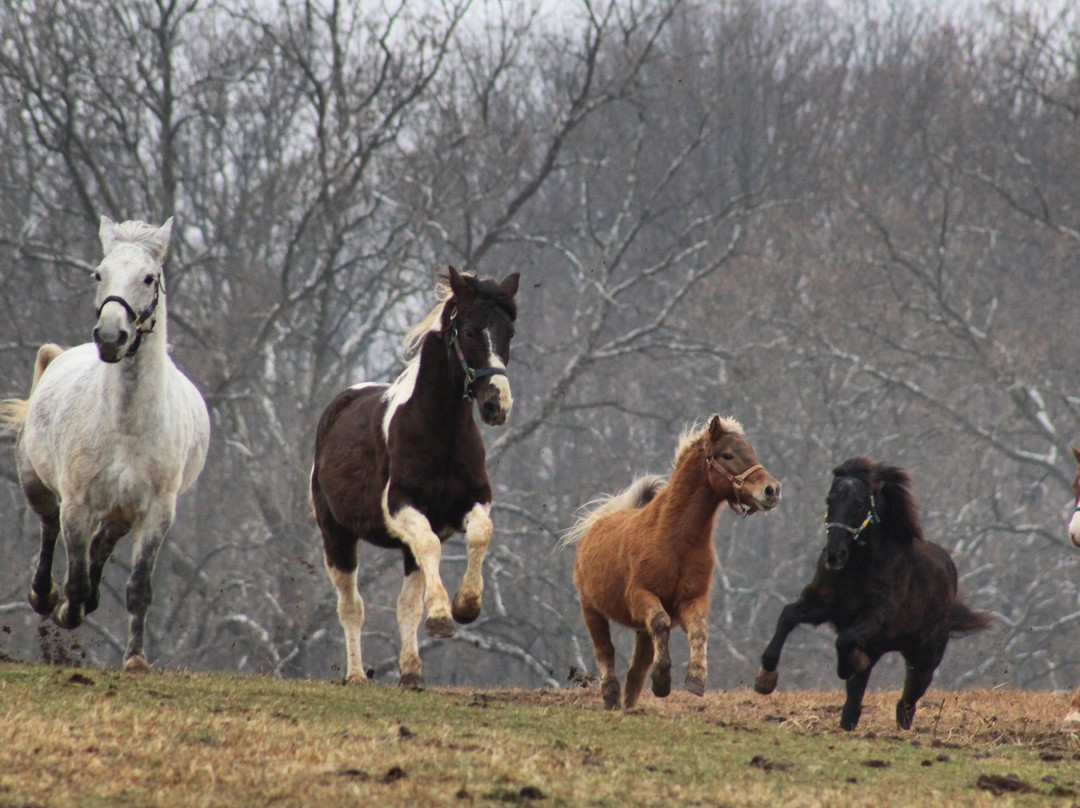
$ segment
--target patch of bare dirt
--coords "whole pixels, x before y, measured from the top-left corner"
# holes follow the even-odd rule
[[[920,701],[911,731],[900,731],[895,724],[895,706],[899,692],[867,692],[862,715],[855,734],[923,744],[943,755],[951,748],[991,747],[1017,745],[1040,750],[1047,755],[1080,761],[1080,734],[1060,731],[1061,722],[1068,709],[1069,695],[1059,693],[1006,690],[931,691]],[[766,723],[823,735],[839,733],[839,714],[844,698],[844,691],[778,691],[766,697],[747,689],[708,692],[701,698],[678,690],[661,700],[646,692],[636,713],[695,717],[720,725],[749,730]],[[603,707],[598,687],[591,683],[584,687],[550,690],[488,689],[481,691],[468,691],[477,707],[505,703],[601,711]]]

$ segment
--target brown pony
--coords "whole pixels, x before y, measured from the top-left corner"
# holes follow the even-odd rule
[[[1070,447],[1077,464],[1076,471],[1074,475],[1073,486],[1075,496],[1073,513],[1068,528],[1069,537],[1074,546],[1080,547],[1080,450]],[[1080,730],[1080,686],[1078,686],[1071,699],[1070,710],[1063,721],[1062,730],[1073,732]]]
[[[648,668],[653,663],[652,690],[657,697],[667,697],[671,688],[669,637],[673,624],[686,630],[691,650],[685,685],[690,692],[703,696],[706,681],[709,596],[715,559],[712,537],[717,511],[723,502],[742,515],[774,508],[780,502],[780,483],[762,467],[739,422],[713,415],[705,428],[685,433],[680,440],[670,481],[653,475],[637,479],[622,493],[602,499],[568,531],[561,545],[577,544],[573,578],[598,664],[605,709],[615,709],[620,703],[620,684],[615,671],[615,652],[610,632],[611,619],[638,632],[623,699],[625,710],[636,706]]]

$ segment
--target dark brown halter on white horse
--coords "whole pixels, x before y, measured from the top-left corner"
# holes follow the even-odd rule
[[[738,421],[714,415],[703,429],[685,433],[680,440],[670,481],[653,475],[639,478],[620,494],[602,499],[567,532],[562,544],[578,543],[573,574],[584,618],[595,648],[605,709],[614,709],[620,705],[620,684],[614,667],[615,653],[610,631],[610,620],[636,630],[636,642],[622,701],[626,710],[636,706],[648,670],[652,666],[652,690],[657,697],[668,696],[671,686],[669,640],[671,627],[682,627],[687,633],[691,650],[685,685],[690,692],[703,696],[707,678],[708,608],[715,558],[712,536],[718,510],[724,502],[742,515],[771,509],[780,502],[780,483],[760,464]]]
[[[473,413],[474,400],[485,424],[503,425],[513,403],[506,370],[516,314],[517,272],[498,283],[463,274],[452,268],[440,283],[444,298],[406,338],[406,354],[413,354],[409,366],[392,385],[363,383],[341,392],[325,409],[318,426],[310,489],[315,513],[323,538],[326,567],[337,592],[337,612],[347,640],[347,682],[366,682],[360,649],[365,606],[357,590],[358,540],[403,552],[405,580],[396,605],[401,641],[399,664],[402,685],[420,686],[423,682],[416,634],[426,606],[428,635],[443,638],[455,635],[454,621],[464,624],[475,620],[481,611],[482,563],[493,532],[489,513],[492,494],[485,466],[485,450]],[[468,565],[452,607],[440,576],[441,543],[455,532],[465,532]]]

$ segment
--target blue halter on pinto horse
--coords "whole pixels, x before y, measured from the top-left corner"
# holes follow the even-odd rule
[[[439,285],[442,299],[406,339],[406,354],[413,358],[394,384],[360,383],[338,394],[325,410],[318,425],[311,481],[312,504],[323,539],[326,568],[337,593],[337,611],[346,639],[348,683],[367,681],[360,649],[365,607],[357,589],[358,543],[361,539],[380,547],[402,551],[405,579],[396,604],[401,641],[399,664],[401,685],[420,687],[423,683],[417,632],[426,607],[428,635],[444,639],[455,635],[454,621],[465,625],[480,616],[483,583],[482,564],[493,530],[489,512],[492,494],[485,466],[485,449],[473,413],[474,400],[485,424],[503,425],[513,404],[506,370],[513,336],[519,275],[513,272],[500,283],[449,269]],[[465,532],[468,565],[452,607],[440,576],[441,543],[455,532]]]
[[[689,637],[690,657],[686,678],[687,691],[703,696],[707,678],[708,609],[715,559],[712,536],[718,509],[725,503],[742,515],[773,509],[780,502],[780,483],[761,465],[739,422],[714,414],[704,428],[685,433],[680,439],[670,480],[655,476],[640,477],[621,493],[598,500],[566,534],[560,545],[577,544],[573,577],[598,664],[605,709],[635,707],[651,664],[653,691],[657,697],[666,697],[671,690],[670,628],[682,627]],[[610,632],[610,620],[636,631],[636,641],[623,696],[615,669],[615,651]]]
[[[813,579],[803,590],[798,600],[783,607],[774,635],[763,653],[754,689],[765,695],[776,689],[780,654],[787,636],[797,625],[830,623],[836,631],[837,673],[846,683],[847,695],[839,725],[847,731],[855,728],[860,718],[864,693],[873,667],[886,652],[900,652],[907,666],[903,691],[896,707],[896,722],[901,729],[910,729],[917,703],[928,688],[951,637],[963,636],[989,628],[992,617],[986,612],[970,610],[957,596],[957,570],[947,550],[925,539],[910,488],[910,477],[902,469],[857,456],[834,468],[825,521],[826,545],[820,554]]]

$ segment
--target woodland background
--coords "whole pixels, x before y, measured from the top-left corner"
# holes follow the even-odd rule
[[[930,2],[611,0],[429,2],[142,0],[0,0],[0,396],[26,396],[38,344],[87,342],[93,321],[90,272],[100,257],[97,218],[177,219],[167,273],[172,356],[206,396],[214,427],[209,460],[160,553],[147,631],[149,657],[159,666],[340,678],[345,653],[306,491],[316,419],[336,391],[358,380],[391,380],[400,369],[401,336],[431,307],[434,278],[447,263],[491,277],[521,271],[520,314],[510,369],[516,407],[506,427],[484,430],[496,496],[484,615],[451,641],[423,641],[426,679],[433,684],[564,685],[570,668],[595,668],[571,581],[572,552],[554,546],[582,503],[643,473],[669,471],[678,432],[714,412],[736,415],[785,494],[779,510],[763,517],[719,517],[709,656],[711,688],[748,685],[779,610],[807,582],[822,541],[821,512],[833,465],[863,453],[909,468],[928,537],[953,551],[970,604],[997,615],[993,631],[951,644],[937,685],[1069,688],[1080,679],[1080,554],[1067,543],[1073,441],[1080,441],[1080,358],[1076,323],[1080,278],[1080,16],[1076,5],[974,3],[946,12]],[[122,605],[129,542],[106,573],[102,608],[74,633],[60,635],[25,603],[38,529],[21,500],[7,435],[0,447],[0,657],[120,664],[127,622]],[[370,548],[361,565],[361,591],[368,604],[364,659],[384,681],[395,678],[400,555]],[[785,649],[783,685],[836,688],[830,632],[802,628]],[[465,564],[459,536],[445,546],[444,576],[453,591]],[[899,682],[900,661],[887,662],[874,686]]]

